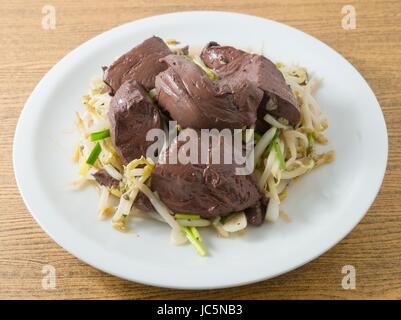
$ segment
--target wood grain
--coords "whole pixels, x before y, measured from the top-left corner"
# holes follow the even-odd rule
[[[333,1],[309,0],[301,1],[225,0],[109,1],[95,0],[87,1],[35,1],[19,0],[15,1],[2,1],[0,7],[0,100],[0,130],[2,153],[0,160],[0,298],[87,299],[113,299],[122,298],[151,299],[155,298],[260,299],[274,298],[279,299],[351,299],[358,298],[401,299],[401,220],[400,216],[401,202],[401,109],[401,1]],[[12,164],[12,141],[17,120],[25,101],[41,77],[60,59],[71,50],[95,35],[126,22],[147,16],[169,12],[200,9],[236,11],[265,17],[280,21],[305,31],[327,43],[342,54],[361,72],[377,95],[387,122],[389,138],[389,158],[387,172],[381,191],[365,218],[342,242],[314,261],[294,271],[276,278],[256,284],[231,289],[203,291],[186,291],[162,289],[129,282],[106,274],[87,266],[55,244],[37,225],[23,204],[14,179]],[[347,264],[355,265],[357,272],[357,290],[343,290],[341,286],[341,267]],[[346,4],[353,4],[357,13],[357,27],[354,31],[341,29],[341,7]],[[44,264],[54,265],[57,270],[57,286],[55,290],[43,290],[41,284],[42,276],[41,271]],[[57,9],[57,26],[55,30],[41,29],[42,9],[43,4],[51,4]]]

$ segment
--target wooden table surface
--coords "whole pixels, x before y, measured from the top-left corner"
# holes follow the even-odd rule
[[[261,0],[199,0],[131,1],[121,0],[61,1],[57,0],[39,1],[15,0],[0,2],[0,102],[0,130],[2,153],[0,160],[0,299],[12,298],[25,299],[35,298],[53,299],[57,298],[108,299],[126,298],[147,299],[152,298],[269,299],[299,299],[358,298],[401,299],[401,183],[401,105],[401,2],[397,0],[366,1],[280,0],[271,1]],[[264,282],[237,288],[205,291],[187,291],[163,289],[129,282],[106,274],[83,263],[60,247],[40,229],[27,210],[16,187],[12,164],[12,142],[17,119],[26,100],[36,84],[55,63],[70,51],[92,37],[120,24],[148,16],[169,12],[201,9],[237,11],[277,20],[300,29],[324,41],[343,55],[358,69],[368,82],[378,98],[385,116],[389,134],[389,156],[387,172],[380,193],[365,218],[347,237],[331,250],[312,262],[292,272]],[[341,8],[349,3],[356,8],[356,29],[344,30],[341,26]],[[340,271],[344,265],[353,265],[356,269],[356,290],[344,290],[341,285],[343,275]],[[57,281],[55,290],[42,289],[42,267],[49,264],[56,268]],[[41,25],[43,15],[41,11],[44,4],[54,5],[56,12],[56,29],[44,30]]]

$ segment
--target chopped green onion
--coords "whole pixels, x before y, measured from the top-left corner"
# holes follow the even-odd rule
[[[148,94],[150,98],[153,103],[157,101],[157,93],[155,88],[154,88],[150,90]]]
[[[207,255],[207,253],[205,249],[202,245],[199,240],[195,238],[195,237],[191,231],[188,227],[181,227],[182,232],[183,231],[187,238],[194,247],[198,253],[199,255],[203,256]]]
[[[308,132],[307,135],[308,142],[307,153],[308,155],[313,153],[314,145],[314,137],[312,132]]]
[[[279,135],[279,130],[277,130],[266,150],[267,151],[266,156],[266,158],[271,151]]]
[[[280,69],[281,68],[285,67],[285,65],[283,63],[279,62],[277,62],[276,65],[276,67]]]
[[[286,168],[286,167],[283,155],[278,141],[276,140],[274,143],[274,149],[276,153],[277,158],[280,164],[280,166],[284,171]]]
[[[191,232],[192,232],[193,235],[197,240],[202,241],[202,239],[199,232],[196,227],[192,226],[190,227],[189,227]]]
[[[99,141],[92,150],[89,156],[86,161],[87,164],[93,165],[96,161],[101,152],[101,147],[99,143]]]
[[[98,87],[96,88],[91,90],[91,94],[92,96],[102,93],[103,89],[103,87]]]
[[[242,142],[246,144],[248,142],[247,139],[251,140],[249,136],[248,138],[245,130],[247,130],[246,126],[244,130],[243,128],[244,131],[243,132]],[[253,134],[254,136],[254,141],[256,141],[256,142],[260,140],[262,136],[259,134],[254,130]]]
[[[104,139],[110,136],[110,130],[108,129],[105,130],[91,133],[90,136],[91,141],[95,141]]]
[[[286,168],[286,167],[283,154],[282,154],[280,146],[278,142],[279,134],[279,130],[277,130],[272,140],[268,146],[266,150],[265,156],[267,157],[272,150],[274,148],[278,160],[280,164],[280,166],[284,171]]]
[[[175,218],[177,219],[194,220],[199,220],[201,218],[200,215],[188,214],[175,214]]]
[[[213,70],[207,67],[199,56],[195,55],[188,55],[187,57],[202,69],[210,79],[215,80],[219,80],[220,78],[218,74]]]

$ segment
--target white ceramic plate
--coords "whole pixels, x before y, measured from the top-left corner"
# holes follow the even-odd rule
[[[78,258],[97,268],[117,276],[142,283],[166,287],[203,289],[236,286],[271,278],[300,266],[322,254],[348,234],[367,212],[381,185],[387,161],[387,133],[381,109],[373,93],[363,78],[343,57],[321,42],[303,32],[273,21],[246,15],[220,12],[183,12],[152,17],[126,24],[95,37],[70,53],[51,69],[37,86],[28,100],[19,119],[14,142],[14,165],[17,182],[27,207],[40,225],[56,242]],[[227,239],[218,238],[210,231],[203,241],[211,256],[204,258],[198,256],[190,245],[177,247],[170,244],[168,227],[153,221],[137,221],[131,233],[121,233],[114,230],[109,221],[98,221],[96,212],[98,197],[94,188],[88,188],[83,191],[72,191],[68,185],[76,176],[77,168],[71,162],[71,155],[76,136],[72,133],[75,111],[81,110],[81,95],[87,92],[90,79],[115,58],[152,35],[178,39],[183,43],[199,48],[211,40],[255,51],[261,51],[272,60],[287,63],[298,63],[325,80],[317,96],[329,121],[328,137],[337,157],[334,163],[320,168],[293,185],[283,207],[292,218],[292,223],[280,222],[249,229],[245,236]]]

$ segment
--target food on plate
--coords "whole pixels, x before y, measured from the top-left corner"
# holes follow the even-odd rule
[[[283,75],[275,64],[262,55],[247,53],[229,46],[221,46],[215,42],[211,42],[202,50],[201,57],[207,66],[214,69],[222,79],[228,78],[241,79],[241,81],[248,81],[252,83],[264,92],[266,99],[265,104],[267,108],[259,108],[266,112],[262,115],[269,113],[285,124],[297,125],[300,120],[300,113],[297,100],[290,88],[286,83]]]
[[[160,113],[158,109],[153,103],[150,97],[144,88],[135,80],[126,80],[116,92],[110,103],[108,114],[110,125],[111,140],[113,145],[124,164],[130,163],[129,162],[146,154],[146,151],[151,142],[146,141],[146,135],[149,130],[153,128],[162,128],[162,122]]]
[[[175,212],[182,212],[199,215],[203,218],[210,218],[229,215],[231,213],[240,211],[256,205],[261,197],[261,194],[258,189],[256,179],[253,174],[245,175],[236,175],[236,164],[170,164],[168,159],[171,150],[180,150],[177,152],[185,152],[179,147],[185,143],[179,140],[180,136],[186,135],[190,129],[184,129],[180,133],[177,139],[172,142],[166,152],[159,157],[159,162],[152,171],[150,187],[153,191],[157,192],[160,199],[170,209]],[[226,142],[221,138],[220,144],[213,145],[210,138],[207,150],[210,158],[215,148],[220,146],[218,153],[225,149],[222,145]],[[198,156],[201,157],[201,133],[196,135],[199,141],[198,146]]]
[[[126,80],[136,80],[147,90],[154,88],[155,76],[166,68],[164,64],[160,62],[160,58],[168,55],[172,52],[160,37],[151,37],[119,58],[108,67],[104,68],[104,81],[110,94],[114,94]]]
[[[323,119],[320,107],[314,96],[320,82],[301,67],[274,63],[261,54],[251,53],[229,46],[223,46],[210,41],[197,56],[187,46],[179,47],[179,42],[172,39],[166,41],[154,36],[135,47],[104,69],[103,79],[95,79],[88,94],[83,97],[84,112],[77,113],[76,124],[81,136],[73,151],[73,160],[79,164],[79,177],[73,184],[78,188],[91,184],[97,185],[100,195],[98,213],[101,220],[110,217],[113,227],[124,232],[138,218],[154,219],[165,223],[171,227],[171,240],[177,244],[190,242],[201,256],[208,253],[203,245],[200,228],[213,227],[219,236],[224,237],[243,234],[249,225],[260,226],[266,221],[272,223],[281,217],[288,221],[288,216],[280,207],[292,183],[315,168],[334,159],[334,151],[318,153],[318,146],[329,142],[323,133],[328,126],[327,120]],[[205,130],[212,134],[205,139],[203,135]],[[160,148],[152,149],[157,144]]]
[[[196,64],[185,56],[172,54],[160,60],[169,67],[156,77],[156,93],[158,102],[161,107],[168,112],[172,119],[176,120],[180,126],[184,128],[188,127],[195,128],[215,128],[219,129],[228,128],[239,128],[253,124],[256,119],[256,113],[263,96],[263,92],[252,83],[248,81],[243,82],[234,80],[232,81],[214,81]]]

